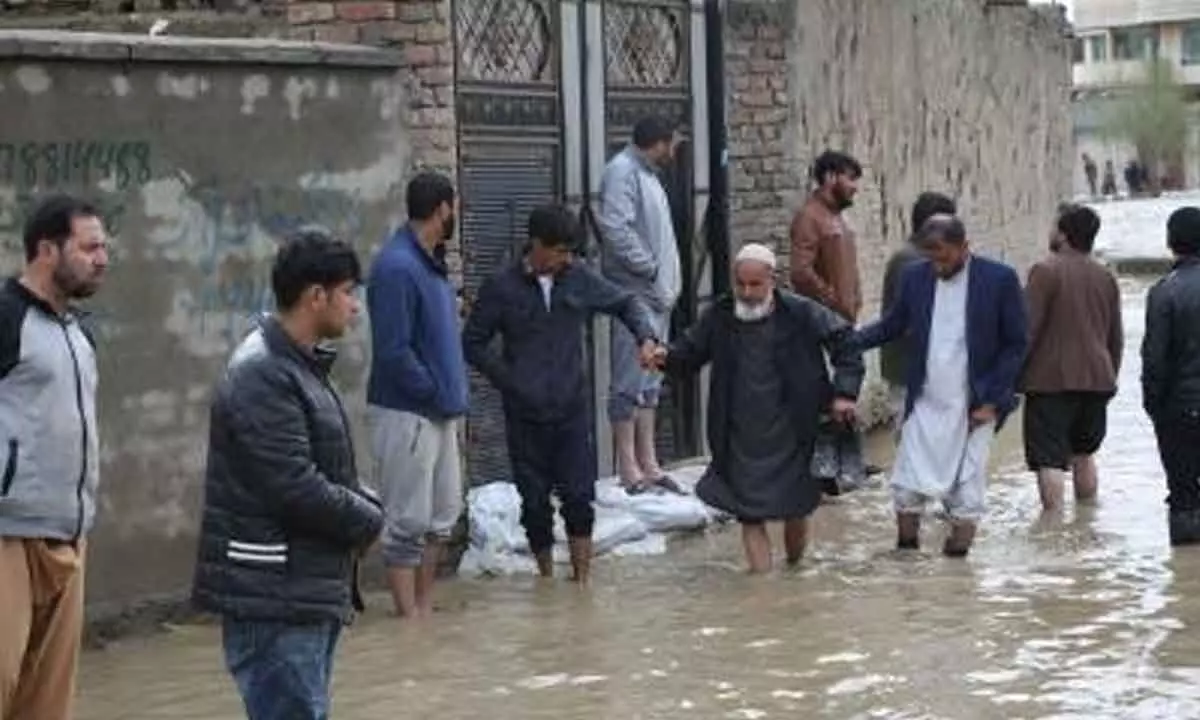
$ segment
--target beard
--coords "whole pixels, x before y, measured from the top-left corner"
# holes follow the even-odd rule
[[[838,187],[834,187],[832,194],[833,199],[839,210],[845,210],[853,206],[854,201],[852,196],[849,192]]]
[[[443,221],[442,236],[442,240],[447,241],[453,238],[456,227],[456,215],[450,215]]]
[[[55,287],[68,299],[83,299],[93,296],[98,290],[101,283],[101,274],[95,271],[90,278],[84,277],[72,269],[67,263],[60,261],[55,267],[52,277]]]
[[[734,305],[734,314],[736,319],[742,322],[756,322],[765,319],[770,313],[772,309],[772,303],[768,300],[752,303],[737,299]]]

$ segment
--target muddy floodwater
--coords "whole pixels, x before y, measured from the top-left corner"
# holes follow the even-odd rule
[[[603,559],[590,592],[520,577],[448,584],[437,619],[426,627],[403,627],[388,617],[382,596],[346,636],[337,661],[333,717],[351,720],[499,718],[517,720],[784,718],[1043,718],[1200,719],[1200,550],[1172,552],[1167,543],[1163,484],[1150,427],[1140,412],[1137,353],[1142,331],[1142,286],[1126,286],[1127,356],[1119,395],[1111,407],[1109,440],[1100,457],[1101,493],[1098,507],[1068,509],[1060,522],[1040,520],[1035,485],[1022,469],[1015,425],[997,446],[989,514],[974,552],[966,562],[944,559],[932,552],[905,560],[893,557],[894,529],[884,490],[871,489],[819,510],[814,551],[800,570],[754,580],[742,575],[738,532],[732,528],[675,540],[664,557]],[[240,702],[220,663],[218,636],[214,627],[188,626],[163,635],[124,642],[84,655],[80,720],[172,720],[240,717]],[[924,546],[936,550],[941,532],[929,522]]]

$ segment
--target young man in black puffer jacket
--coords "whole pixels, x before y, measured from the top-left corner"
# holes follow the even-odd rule
[[[354,293],[362,278],[355,250],[318,229],[301,230],[281,245],[271,275],[278,311],[239,345],[215,391],[212,403],[204,508],[193,598],[200,608],[222,615],[225,661],[239,688],[250,720],[322,720],[328,716],[328,693],[334,650],[341,629],[362,606],[356,583],[359,557],[377,538],[383,524],[381,505],[358,480],[351,432],[340,399],[327,378],[334,354],[319,343],[343,335],[360,308]]]

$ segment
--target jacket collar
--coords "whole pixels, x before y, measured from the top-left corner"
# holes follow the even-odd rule
[[[62,314],[56,310],[45,300],[33,292],[20,281],[19,277],[13,276],[7,279],[8,289],[42,312],[61,321],[70,321],[78,318],[81,312],[72,307],[68,307]]]
[[[266,344],[274,352],[291,357],[311,368],[315,373],[322,377],[328,375],[337,356],[337,351],[331,347],[319,345],[310,350],[296,343],[286,332],[277,318],[272,315],[268,315],[261,319],[260,324]]]
[[[1172,265],[1172,270],[1177,270],[1189,267],[1200,265],[1200,255],[1188,255],[1177,258]]]
[[[421,244],[415,231],[410,224],[406,224],[396,233],[395,240],[404,244],[421,259],[428,269],[444,277],[448,276],[448,268],[444,256],[444,244],[442,255],[432,254]]]

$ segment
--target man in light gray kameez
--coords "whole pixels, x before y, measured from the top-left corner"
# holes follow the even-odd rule
[[[681,265],[668,197],[656,172],[672,160],[677,137],[671,125],[660,118],[646,118],[636,124],[632,144],[612,159],[603,173],[600,210],[597,219],[602,236],[603,269],[607,278],[641,298],[650,310],[657,337],[667,339],[671,313],[681,291]],[[613,323],[611,339],[611,381],[608,411],[615,441],[618,471],[623,487],[632,494],[658,485],[678,492],[678,486],[662,471],[655,450],[655,414],[661,390],[662,376],[639,367],[636,341],[623,325]]]

